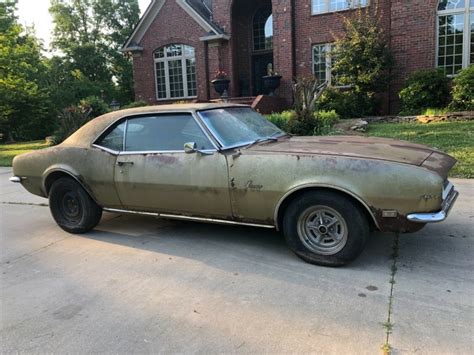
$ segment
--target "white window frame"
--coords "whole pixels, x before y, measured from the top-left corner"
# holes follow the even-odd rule
[[[367,1],[366,5],[361,5],[361,0],[348,0],[346,1],[351,1],[351,3],[348,8],[343,9],[339,10],[330,10],[330,4],[331,0],[323,0],[325,1],[324,6],[324,8],[322,12],[315,12],[313,2],[316,0],[311,0],[311,13],[313,16],[325,14],[329,13],[333,13],[343,11],[353,10],[354,9],[368,7],[370,4],[370,0],[367,0]]]
[[[186,99],[192,99],[197,98],[197,67],[196,70],[196,95],[192,96],[187,95],[188,93],[187,64],[186,62],[188,59],[196,61],[195,48],[191,46],[185,44],[177,43],[172,43],[161,47],[157,49],[153,52],[153,59],[155,83],[155,96],[157,101],[164,101]],[[183,84],[183,88],[184,96],[176,97],[171,97],[171,91],[169,71],[169,61],[177,61],[179,60],[181,61],[181,68]],[[160,98],[158,94],[158,88],[156,63],[164,63],[165,76],[166,96],[165,98]],[[172,56],[168,57],[167,54],[166,48],[170,46],[177,46],[181,46],[181,56]],[[163,49],[164,55],[162,58],[156,58],[155,54],[159,49]],[[193,48],[194,55],[186,54],[185,47]]]
[[[470,17],[472,12],[474,12],[474,6],[470,6],[472,0],[465,0],[465,5],[464,9],[460,8],[456,9],[441,10],[437,10],[436,23],[436,39],[435,62],[435,68],[445,68],[438,65],[439,45],[439,19],[441,16],[454,15],[459,15],[464,13],[464,31],[463,36],[462,69],[467,68],[470,64],[471,30],[471,21]],[[452,75],[448,73],[447,77],[455,77],[457,74]],[[436,5],[438,8],[439,4],[439,0]],[[474,13],[471,15],[474,16]]]
[[[315,47],[320,46],[318,47],[324,46],[325,48],[326,72],[326,82],[327,80],[329,86],[333,86],[332,65],[332,57],[331,53],[335,47],[335,43],[320,43],[318,44],[314,44],[313,43],[311,52],[312,56],[312,71],[314,76],[315,74],[315,58],[314,51]],[[343,86],[334,85],[334,87],[341,87]]]

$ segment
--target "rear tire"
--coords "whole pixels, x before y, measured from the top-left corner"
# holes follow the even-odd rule
[[[363,250],[365,246],[370,233],[369,224],[365,215],[361,208],[349,198],[339,194],[326,191],[319,192],[309,192],[292,202],[285,212],[283,220],[283,230],[285,238],[289,246],[297,256],[309,263],[326,266],[340,266],[345,265],[357,258]]]
[[[70,233],[77,234],[85,233],[93,229],[100,221],[102,214],[102,208],[96,204],[89,195],[78,182],[70,178],[60,178],[53,183],[49,195],[49,204],[52,215],[57,224],[64,230]]]

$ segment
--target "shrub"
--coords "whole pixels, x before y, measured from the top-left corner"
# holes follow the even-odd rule
[[[273,113],[269,115],[266,116],[267,119],[281,129],[288,132],[289,130],[288,124],[291,119],[296,115],[295,111],[284,111],[280,113]]]
[[[303,76],[295,78],[292,88],[294,96],[295,114],[288,122],[288,129],[290,133],[298,135],[313,135],[315,131],[319,129],[317,121],[314,116],[317,106],[317,102],[327,87],[327,82],[320,84],[314,76]]]
[[[332,111],[319,111],[315,113],[315,116],[316,120],[320,122],[320,134],[325,134],[329,133],[330,130],[333,125],[339,121],[340,117],[334,110],[330,110]]]
[[[422,112],[422,115],[429,116],[443,115],[449,112],[449,109],[447,108],[437,109],[431,108],[429,108]]]
[[[127,109],[132,108],[143,107],[148,106],[148,103],[144,101],[134,101],[136,102],[131,102],[131,103],[122,107],[121,109]]]
[[[58,118],[58,123],[59,127],[55,133],[53,139],[55,144],[59,144],[63,141],[82,126],[93,118],[91,115],[92,109],[84,106],[71,106],[60,111]]]
[[[110,112],[110,108],[104,100],[96,96],[90,96],[86,98],[81,100],[79,106],[83,111],[90,111],[90,118],[94,118]]]
[[[309,116],[305,116],[304,119],[299,118],[296,114],[290,117],[287,127],[287,132],[295,135],[304,136],[309,136],[322,135],[330,133],[332,127],[339,119],[339,115],[334,111],[318,111]]]
[[[433,108],[433,109],[446,107],[449,101],[449,80],[442,69],[424,69],[416,72],[409,77],[406,82],[404,88],[400,91],[399,95],[401,102],[401,114],[410,115],[420,114],[427,108]]]
[[[453,81],[452,97],[453,97],[452,101],[449,106],[450,110],[460,111],[469,110],[467,111],[474,110],[474,64],[460,71],[459,73]]]
[[[331,54],[333,59],[332,70],[338,84],[352,87],[350,92],[340,92],[340,100],[349,107],[341,115],[345,117],[361,116],[376,113],[378,106],[377,94],[385,91],[391,79],[390,71],[394,63],[393,57],[390,51],[387,38],[380,24],[381,20],[381,13],[376,5],[372,8],[358,9],[356,13],[343,17],[344,32],[341,36],[337,36],[334,49]],[[333,107],[324,109],[337,109]]]
[[[334,111],[342,118],[348,118],[361,117],[374,114],[374,109],[377,105],[375,97],[368,97],[365,95],[359,95],[352,90],[342,91],[336,88],[330,88],[324,92],[318,102],[318,108],[321,110]]]

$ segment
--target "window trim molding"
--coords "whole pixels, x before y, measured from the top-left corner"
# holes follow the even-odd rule
[[[175,115],[189,114],[202,132],[209,141],[213,147],[213,149],[201,150],[204,152],[219,152],[220,150],[216,144],[217,140],[207,131],[206,127],[199,117],[196,112],[183,110],[184,111],[165,111],[154,113],[137,114],[123,117],[120,118],[108,125],[92,142],[91,147],[99,149],[116,156],[123,155],[150,154],[158,154],[185,153],[183,146],[183,150],[169,150],[135,151],[125,151],[126,137],[127,129],[124,130],[123,146],[121,151],[117,151],[100,145],[96,143],[104,134],[109,133],[117,126],[125,121],[126,128],[128,128],[128,121],[132,119],[141,118],[171,115],[177,114]]]
[[[274,48],[274,25],[273,14],[273,10],[274,9],[270,8],[270,14],[267,19],[267,21],[269,17],[272,17],[272,46],[271,48],[259,49],[255,49],[255,39],[254,30],[255,18],[259,13],[261,11],[265,9],[265,7],[261,7],[256,10],[251,18],[251,22],[250,24],[251,28],[252,46],[252,55],[264,54],[273,52]]]
[[[332,47],[335,45],[334,42],[330,42],[326,43],[316,43],[312,44],[311,48],[312,64],[312,72],[314,76],[315,74],[315,55],[314,51],[316,46],[324,46],[325,48],[325,64],[326,80],[325,80],[328,84],[328,86],[335,87],[340,87],[338,86],[333,86],[332,83],[332,58],[330,54],[332,50],[331,46]]]
[[[435,68],[445,69],[445,66],[439,66],[438,62],[439,58],[439,20],[441,16],[458,15],[464,14],[463,40],[462,44],[463,48],[462,55],[462,66],[461,70],[467,68],[470,64],[472,31],[471,30],[471,21],[470,17],[473,16],[474,18],[474,6],[470,6],[471,0],[466,0],[464,8],[451,9],[441,10],[436,9],[436,24],[435,28],[436,33],[435,48]],[[457,76],[457,74],[446,74],[446,76],[452,78]],[[439,0],[436,5],[438,8],[439,4]]]
[[[197,80],[197,72],[196,49],[195,47],[188,44],[182,43],[170,43],[159,47],[154,50],[152,54],[153,58],[153,67],[155,82],[155,97],[156,101],[165,101],[187,99],[195,99],[198,97],[197,93],[198,89]],[[176,97],[171,97],[171,90],[169,72],[169,62],[174,60],[181,60],[181,76],[183,80],[183,91],[185,94],[184,96]],[[192,96],[187,96],[188,90],[187,68],[186,61],[187,59],[194,59],[195,63],[196,89],[196,95]],[[158,63],[164,63],[165,78],[165,82],[166,98],[160,98],[158,94],[158,88],[156,64]],[[180,45],[182,48],[182,53],[180,56],[170,57],[166,57],[166,47],[170,46],[173,45]],[[193,48],[194,52],[194,57],[188,56],[185,53],[185,46]],[[162,58],[155,58],[155,54],[159,49],[164,49],[165,56]]]
[[[367,4],[362,6],[361,7],[360,3],[362,0],[352,0],[353,4],[348,8],[343,9],[339,10],[330,10],[330,1],[332,0],[324,0],[325,2],[325,11],[321,12],[315,12],[314,9],[313,2],[316,0],[311,0],[310,8],[311,14],[311,16],[317,16],[321,15],[332,14],[344,11],[350,11],[369,7],[371,4],[371,0],[367,0]]]

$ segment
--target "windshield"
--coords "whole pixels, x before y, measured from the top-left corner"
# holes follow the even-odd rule
[[[198,112],[204,122],[224,148],[249,144],[254,142],[267,140],[277,138],[287,134],[281,130],[252,109],[245,107],[234,107],[230,108],[215,109]]]

